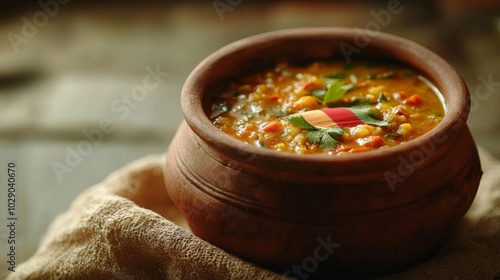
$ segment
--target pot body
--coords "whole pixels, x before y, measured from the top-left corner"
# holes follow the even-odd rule
[[[242,40],[225,47],[207,58],[193,71],[183,87],[182,106],[185,118],[169,147],[164,173],[167,190],[173,201],[184,215],[195,235],[233,254],[267,268],[303,279],[334,277],[355,279],[380,275],[403,270],[428,258],[447,240],[472,203],[482,174],[476,147],[466,124],[469,108],[469,93],[459,74],[446,62],[430,51],[410,41],[380,33],[365,33],[365,41],[370,43],[359,49],[358,29],[312,28],[271,33]],[[359,51],[359,57],[386,58],[404,63],[420,71],[433,82],[442,93],[447,111],[441,123],[428,133],[399,146],[357,154],[337,156],[313,155],[297,155],[258,148],[234,139],[215,128],[207,117],[210,112],[211,94],[229,78],[264,69],[281,59],[310,60],[340,57],[347,59],[355,58]]]
[[[198,137],[184,122],[169,147],[165,176],[168,193],[185,216],[194,234],[207,241],[229,252],[267,268],[297,276],[310,274],[314,276],[327,275],[354,279],[403,270],[428,258],[447,240],[473,201],[481,175],[480,164],[473,140],[467,128],[461,129],[456,139],[430,143],[418,150],[408,151],[388,164],[382,159],[356,163],[339,168],[334,165],[324,168],[323,163],[305,168],[284,162],[258,162],[257,155],[236,153],[228,155],[222,154]]]

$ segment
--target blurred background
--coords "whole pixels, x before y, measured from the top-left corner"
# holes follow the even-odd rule
[[[6,276],[7,200],[7,163],[14,161],[17,167],[16,205],[17,227],[17,263],[26,260],[36,249],[50,222],[59,214],[67,209],[74,198],[85,189],[101,181],[111,172],[134,160],[151,153],[164,153],[182,119],[180,107],[180,93],[184,81],[192,69],[205,57],[226,44],[241,38],[268,31],[293,27],[324,26],[365,27],[369,23],[378,22],[382,31],[402,36],[420,43],[447,59],[463,76],[473,96],[469,125],[478,144],[500,158],[500,4],[499,0],[461,1],[448,0],[434,1],[389,0],[379,1],[249,1],[242,0],[134,2],[110,1],[105,3],[94,1],[42,0],[38,1],[1,1],[0,8],[0,163],[0,277]],[[400,12],[381,17],[387,15],[388,5],[398,5]]]

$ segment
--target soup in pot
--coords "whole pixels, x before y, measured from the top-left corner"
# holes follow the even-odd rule
[[[213,101],[211,119],[215,126],[234,138],[265,149],[302,154],[322,154],[339,155],[349,153],[357,153],[399,145],[422,135],[429,131],[441,121],[445,113],[444,103],[438,90],[424,77],[414,70],[405,66],[377,61],[357,61],[347,64],[341,61],[321,61],[299,66],[284,62],[276,65],[273,69],[241,77],[228,85],[223,91],[216,93]]]

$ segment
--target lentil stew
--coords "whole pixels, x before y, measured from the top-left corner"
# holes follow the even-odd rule
[[[383,63],[379,61],[354,61],[349,64],[338,61],[319,61],[304,65],[295,65],[285,62],[279,63],[272,69],[260,73],[243,76],[231,83],[222,91],[216,94],[213,101],[211,119],[214,125],[232,137],[256,146],[269,149],[300,154],[325,154],[336,155],[361,152],[393,146],[409,141],[426,133],[441,121],[445,113],[444,103],[438,90],[424,77],[414,70],[398,64]]]

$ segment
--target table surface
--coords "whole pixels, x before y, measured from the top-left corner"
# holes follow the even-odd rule
[[[388,14],[387,2],[317,2],[307,4],[279,1],[267,5],[240,1],[239,5],[227,6],[235,1],[219,1],[228,5],[215,8],[214,2],[199,1],[178,3],[170,1],[160,3],[126,4],[114,2],[110,4],[85,4],[69,2],[56,6],[8,7],[0,4],[0,149],[1,167],[6,169],[9,160],[17,164],[16,213],[18,219],[16,237],[18,241],[17,261],[21,262],[33,253],[46,229],[55,216],[68,208],[72,200],[85,189],[105,178],[107,174],[133,160],[152,153],[164,153],[183,117],[180,108],[180,93],[184,80],[197,63],[218,48],[243,37],[276,29],[310,26],[332,26],[363,27],[378,24],[382,31],[406,37],[435,51],[453,64],[463,76],[473,96],[469,125],[478,144],[495,154],[500,156],[500,41],[500,20],[497,6],[475,7],[467,13],[447,6],[430,8],[411,2],[401,3],[401,12]],[[0,170],[0,218],[6,222],[6,173]],[[0,242],[1,259],[5,258],[6,242]],[[5,261],[0,261],[0,277],[7,271]],[[149,76],[154,82],[145,90],[144,79]],[[3,226],[0,230],[2,241],[8,236]]]

